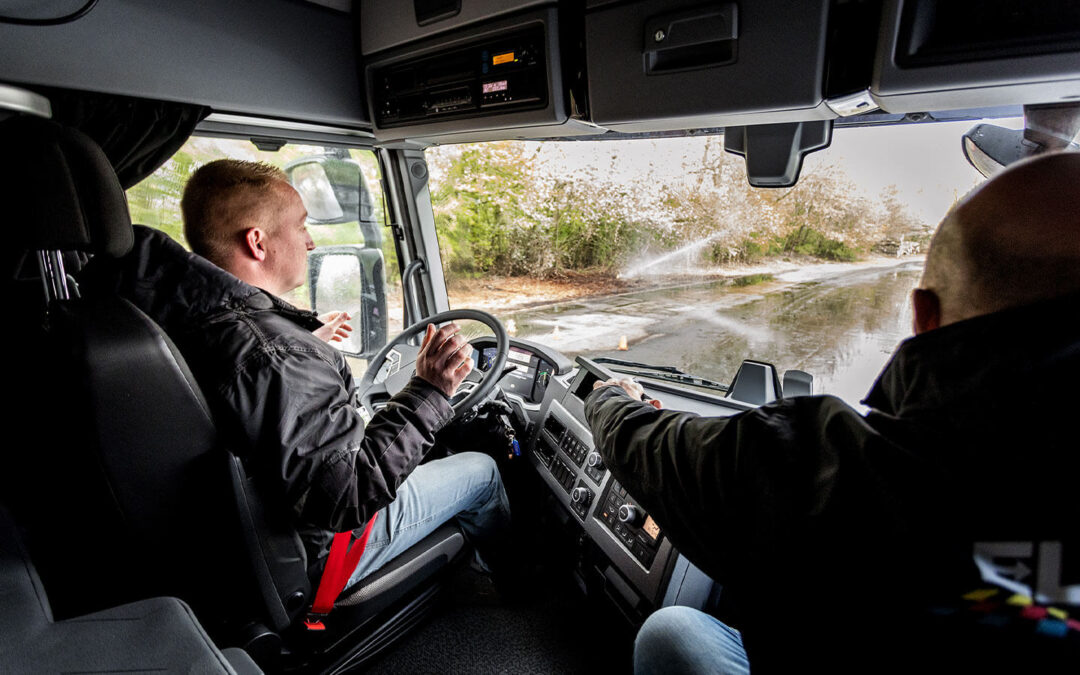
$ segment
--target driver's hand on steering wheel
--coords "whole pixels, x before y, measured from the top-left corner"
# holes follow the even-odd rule
[[[470,355],[473,347],[459,333],[459,327],[454,323],[450,323],[437,330],[433,324],[428,324],[415,366],[417,375],[440,390],[449,398],[453,396],[459,386],[475,365]]]

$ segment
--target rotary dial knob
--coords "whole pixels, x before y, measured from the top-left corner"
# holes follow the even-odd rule
[[[644,515],[641,509],[631,504],[624,504],[619,507],[618,517],[621,522],[629,525],[640,526],[644,520]]]

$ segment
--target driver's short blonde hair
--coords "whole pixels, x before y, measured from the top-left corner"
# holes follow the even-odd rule
[[[281,169],[267,163],[230,159],[222,159],[205,164],[194,172],[185,187],[181,202],[185,238],[193,251],[222,267],[235,247],[241,245],[244,234],[252,227],[272,228],[274,221],[269,216],[280,202],[274,186],[287,182],[287,176]]]

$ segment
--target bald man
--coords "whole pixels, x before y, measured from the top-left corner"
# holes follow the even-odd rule
[[[712,616],[683,606],[664,608],[645,621],[635,644],[635,669],[638,673],[839,671],[878,672],[1076,671],[1080,623],[1069,614],[1080,605],[1080,501],[1074,497],[1080,473],[1080,446],[1073,424],[1080,401],[1080,154],[1055,154],[1016,164],[970,194],[947,215],[932,240],[922,280],[913,294],[915,336],[903,342],[870,391],[865,416],[833,396],[791,398],[729,418],[704,418],[641,402],[642,389],[631,381],[602,382],[586,401],[586,414],[604,462],[685,555],[724,587]]]

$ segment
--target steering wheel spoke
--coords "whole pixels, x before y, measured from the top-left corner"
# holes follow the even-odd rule
[[[388,342],[371,361],[360,384],[361,400],[371,410],[369,402],[380,396],[393,396],[403,389],[415,373],[415,364],[420,348],[411,342],[425,331],[427,324],[441,325],[456,320],[472,320],[482,323],[492,330],[496,339],[496,355],[487,371],[472,370],[451,400],[455,418],[459,418],[486,399],[495,386],[504,367],[509,347],[509,338],[501,323],[490,314],[476,310],[461,309],[444,312],[423,320],[407,328],[400,334]]]

